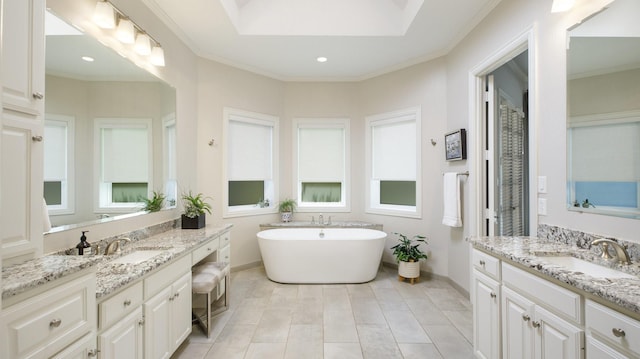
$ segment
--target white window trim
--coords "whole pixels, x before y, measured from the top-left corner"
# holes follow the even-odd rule
[[[350,146],[350,119],[346,118],[294,118],[293,123],[293,139],[292,143],[293,149],[293,162],[292,167],[294,175],[293,188],[293,193],[296,193],[297,201],[297,212],[351,212],[350,192],[351,180],[350,171],[351,167],[350,162],[351,155]],[[345,137],[344,146],[344,163],[345,167],[344,172],[344,177],[341,190],[342,202],[333,204],[325,203],[321,205],[314,203],[301,203],[301,186],[298,169],[298,128],[343,128]]]
[[[95,177],[94,198],[94,209],[95,213],[129,213],[133,210],[140,209],[145,203],[139,202],[123,204],[106,201],[107,198],[111,198],[111,187],[102,181],[101,165],[102,161],[101,140],[101,129],[111,127],[129,127],[133,126],[138,127],[143,126],[147,128],[148,140],[148,168],[147,195],[149,195],[154,188],[153,181],[153,134],[152,119],[144,118],[94,118],[94,173]]]
[[[368,116],[365,118],[366,126],[365,154],[366,170],[366,213],[422,219],[422,176],[421,143],[421,107],[412,107],[396,111]],[[416,133],[416,195],[416,206],[385,205],[381,204],[374,206],[371,200],[373,192],[377,188],[372,188],[372,128],[376,126],[406,121],[407,116],[415,117]],[[379,188],[376,193],[379,194]]]
[[[65,215],[75,213],[75,130],[75,117],[63,115],[51,114],[45,114],[45,122],[61,122],[65,124],[67,131],[67,162],[66,185],[62,185],[62,205],[47,205],[47,208],[49,215]]]
[[[275,116],[232,108],[230,107],[224,107],[223,112],[223,137],[225,146],[223,148],[223,188],[222,193],[223,207],[222,218],[228,218],[259,215],[277,213],[277,204],[279,200],[279,184],[278,180],[279,168],[279,118]],[[247,123],[252,123],[272,127],[273,131],[272,146],[272,181],[265,181],[265,186],[271,184],[274,198],[270,200],[270,206],[261,208],[257,205],[250,205],[229,207],[229,162],[228,164],[229,151],[227,147],[229,135],[229,121],[232,116],[243,117]]]

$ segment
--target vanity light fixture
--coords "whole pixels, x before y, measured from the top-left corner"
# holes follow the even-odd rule
[[[134,44],[133,48],[136,53],[142,56],[149,56],[149,62],[156,66],[165,67],[164,52],[159,42],[154,39],[145,31],[120,10],[107,0],[98,0],[93,16],[93,21],[100,27],[104,29],[115,29],[116,18],[119,22],[115,33],[115,37],[124,44]]]
[[[94,10],[93,16],[93,20],[100,28],[107,29],[111,29],[115,28],[115,18],[114,9],[111,4],[106,1],[98,1]]]
[[[138,33],[135,43],[134,48],[137,53],[141,55],[146,56],[151,54],[151,41],[149,37],[146,33]]]
[[[328,61],[328,58],[323,56],[317,57],[317,62],[323,63]]]
[[[87,62],[94,62],[94,58],[89,56],[82,56],[81,59]]]
[[[116,38],[123,43],[130,44],[134,43],[135,37],[135,31],[134,26],[132,21],[127,18],[120,18],[116,32]]]
[[[573,6],[575,2],[575,0],[553,0],[552,9],[551,7],[551,12],[554,13],[564,12],[570,10]]]

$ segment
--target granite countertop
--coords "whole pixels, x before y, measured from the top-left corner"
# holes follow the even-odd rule
[[[217,236],[230,229],[232,224],[221,226],[208,226],[202,229],[194,230],[173,229],[142,240],[124,244],[121,253],[107,256],[103,255],[83,256],[56,254],[48,255],[19,264],[2,268],[2,298],[5,299],[27,291],[67,275],[92,267],[96,267],[96,297],[100,298],[108,295],[122,287],[139,279],[150,272],[166,263],[189,253],[201,244]],[[160,250],[161,252],[149,259],[136,264],[124,263],[116,263],[112,261],[131,253],[137,250]]]
[[[630,265],[622,265],[605,260],[599,257],[595,250],[583,249],[562,243],[549,241],[531,237],[479,237],[470,239],[473,247],[524,266],[544,276],[548,276],[577,289],[603,299],[640,315],[640,266],[637,262]],[[637,278],[598,278],[579,272],[573,271],[565,267],[547,262],[544,258],[550,256],[571,256],[637,276]]]

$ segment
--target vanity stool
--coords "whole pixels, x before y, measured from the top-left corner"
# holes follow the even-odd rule
[[[195,295],[206,295],[206,319],[203,319],[203,315],[194,314],[199,324],[209,339],[211,332],[211,327],[212,317],[224,312],[228,309],[228,295],[230,288],[230,264],[225,262],[206,262],[195,266],[192,270],[192,293]],[[211,308],[212,304],[212,294],[215,299],[214,291],[218,288],[219,283],[224,279],[225,283],[224,300],[224,305],[213,312]]]

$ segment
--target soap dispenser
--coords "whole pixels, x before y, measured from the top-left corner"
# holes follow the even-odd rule
[[[85,233],[89,231],[82,231],[82,235],[81,236],[80,241],[77,246],[76,245],[78,255],[90,255],[92,254],[90,242],[87,242],[87,237],[86,239]]]

